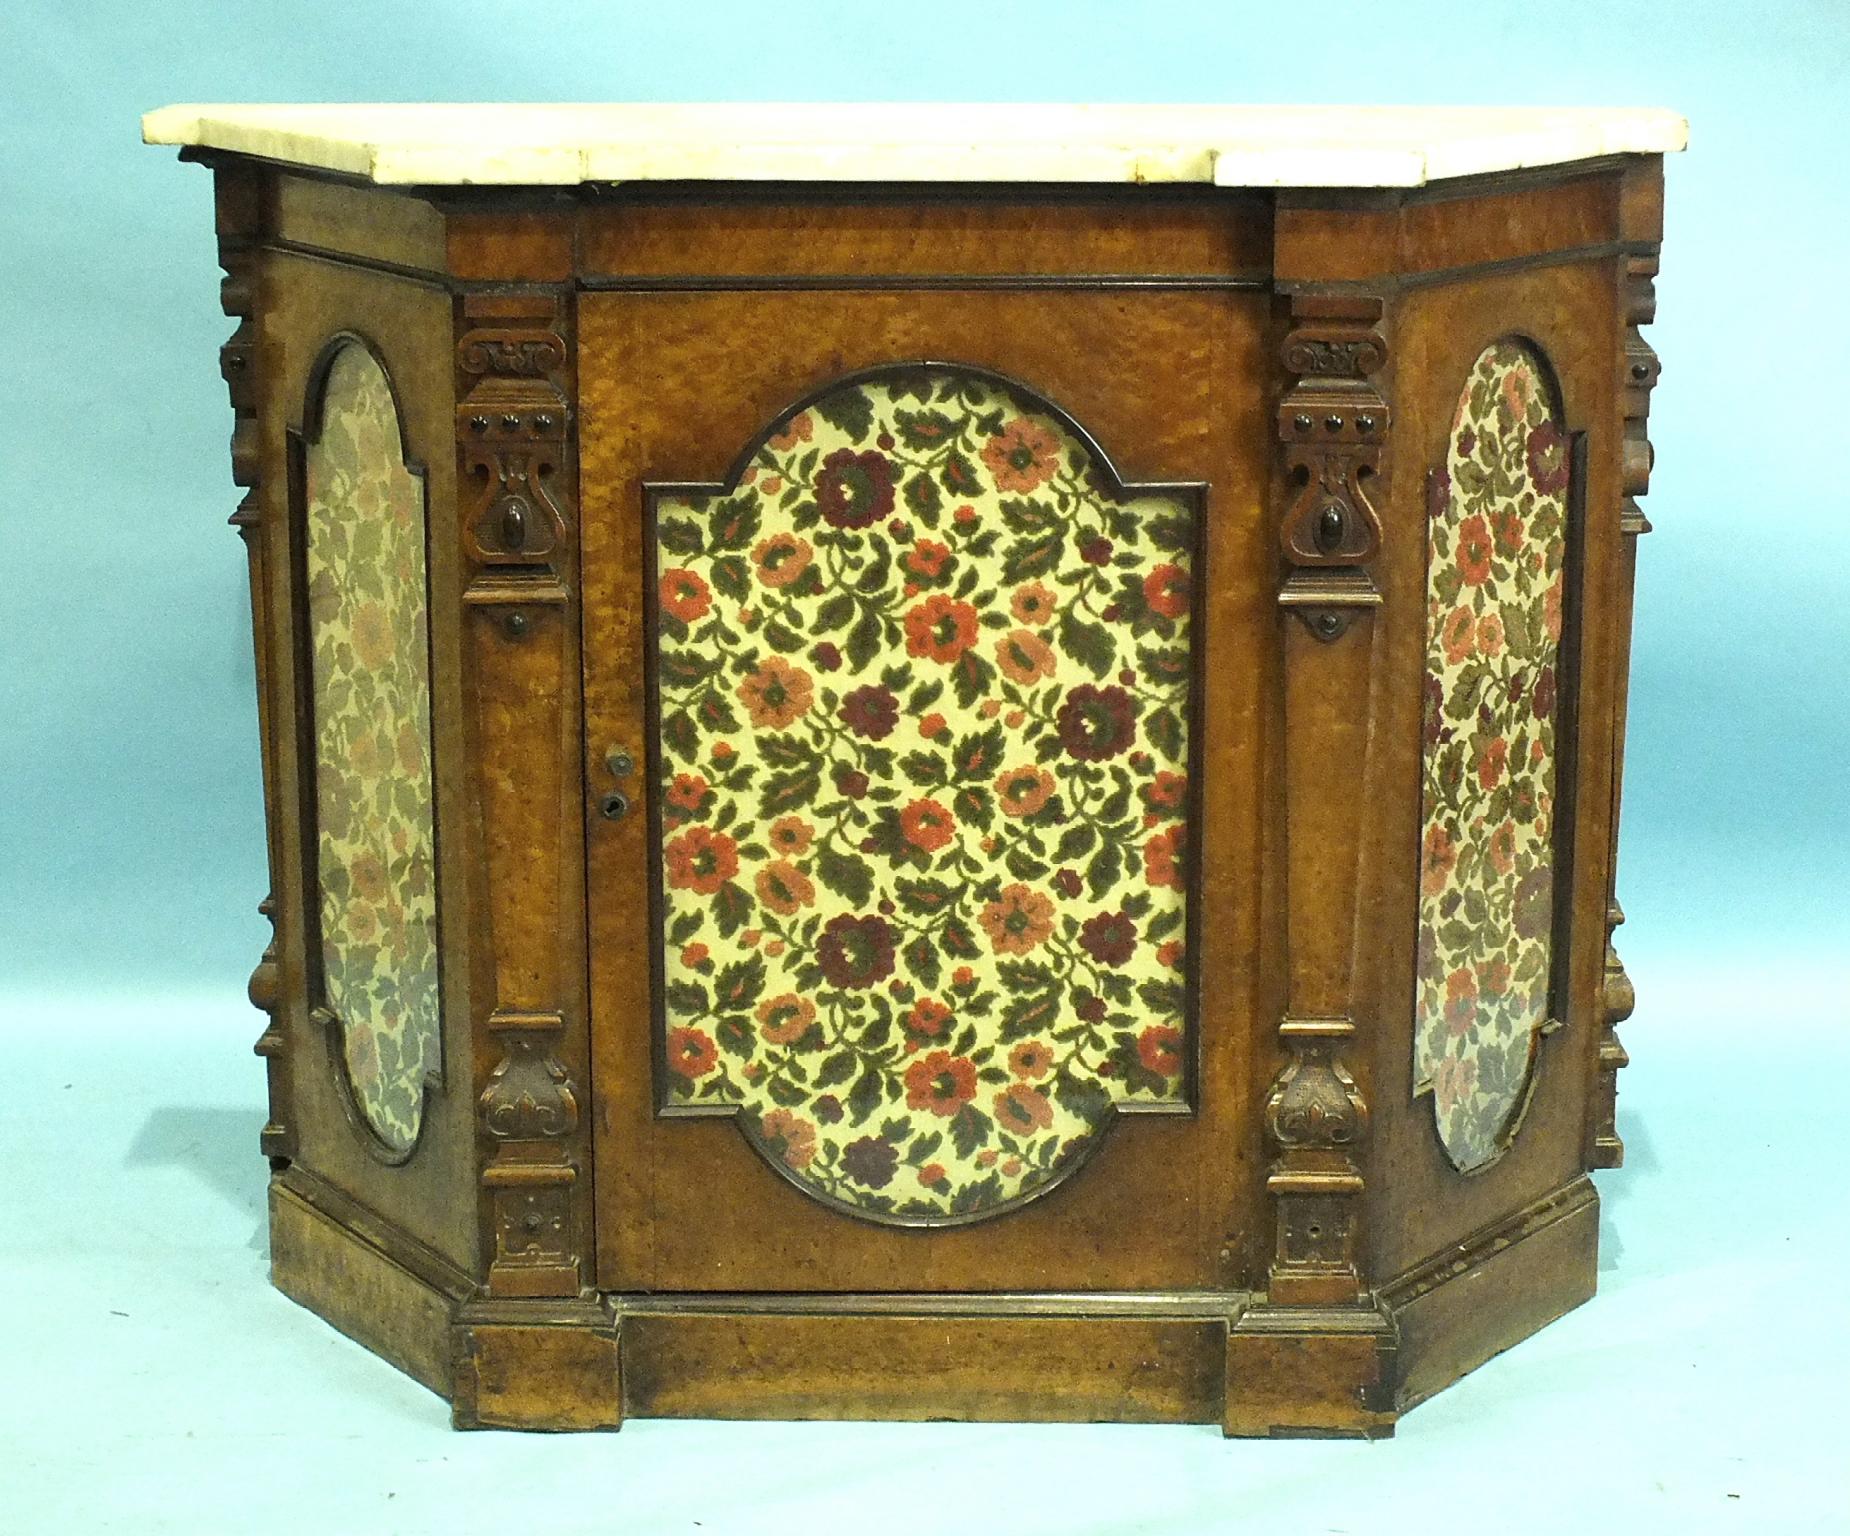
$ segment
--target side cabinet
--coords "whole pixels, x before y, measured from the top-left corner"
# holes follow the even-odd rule
[[[275,939],[251,980],[269,1073],[273,1277],[280,1288],[453,1401],[458,1425],[616,1427],[625,1415],[1190,1420],[1238,1433],[1388,1433],[1398,1413],[1593,1293],[1598,1201],[1587,1172],[1621,1160],[1612,1107],[1630,989],[1611,943],[1631,591],[1655,357],[1644,340],[1661,226],[1661,163],[1636,155],[1391,191],[690,185],[586,189],[385,188],[235,155],[189,150],[215,167],[240,530],[249,546]]]

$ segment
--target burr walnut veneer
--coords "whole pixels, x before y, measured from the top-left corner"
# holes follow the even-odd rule
[[[1682,123],[1661,113],[1206,109],[180,108],[151,115],[145,130],[214,170],[239,527],[250,556],[274,938],[251,982],[268,1067],[273,1277],[281,1289],[451,1400],[457,1424],[612,1429],[627,1415],[1182,1420],[1245,1434],[1389,1432],[1398,1413],[1593,1294],[1599,1205],[1588,1171],[1621,1161],[1612,1108],[1630,987],[1610,943],[1634,555],[1645,481],[1663,152],[1681,147]]]

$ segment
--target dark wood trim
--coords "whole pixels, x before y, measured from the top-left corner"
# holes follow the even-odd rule
[[[1167,1317],[1232,1322],[1252,1303],[1251,1293],[1239,1291],[1173,1291],[1159,1292],[828,1293],[603,1293],[616,1316],[727,1314],[797,1316],[1034,1317],[1106,1318],[1111,1317]]]
[[[1264,290],[1270,286],[1269,274],[1257,271],[1233,274],[1002,273],[998,274],[929,273],[910,275],[837,274],[685,274],[664,276],[584,275],[577,282],[587,292],[697,292],[862,291],[893,292],[920,291],[1026,291],[1056,289],[1096,290],[1100,289],[1241,291]]]

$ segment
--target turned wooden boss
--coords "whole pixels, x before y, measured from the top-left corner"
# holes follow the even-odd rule
[[[252,981],[269,1069],[273,1276],[281,1289],[452,1400],[458,1424],[613,1428],[626,1415],[1139,1419],[1219,1422],[1229,1434],[1389,1431],[1398,1413],[1593,1293],[1598,1203],[1587,1170],[1619,1163],[1613,1092],[1630,989],[1610,943],[1634,548],[1643,520],[1662,162],[1684,127],[1663,113],[1147,109],[185,108],[153,114],[145,131],[214,168],[241,531],[249,546],[275,938]]]

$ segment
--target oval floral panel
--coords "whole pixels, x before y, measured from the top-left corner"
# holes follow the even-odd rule
[[[871,1219],[923,1224],[973,1219],[1031,1198],[1072,1169],[1118,1109],[1187,1111],[1193,1056],[1184,960],[1192,568],[1200,487],[1123,487],[1074,425],[1015,385],[972,369],[925,364],[852,376],[775,423],[728,490],[654,492],[666,1112],[736,1109],[742,1130],[773,1166],[815,1197]]]
[[[345,341],[326,368],[318,433],[304,445],[305,553],[313,691],[319,950],[319,1006],[340,1030],[347,1079],[360,1115],[389,1152],[408,1155],[419,1134],[425,1079],[437,1075],[439,1043],[426,579],[426,513],[423,481],[406,466],[391,387],[380,365],[363,345]]]
[[[1549,1016],[1553,962],[1557,738],[1571,450],[1551,374],[1538,352],[1523,342],[1503,340],[1484,350],[1471,369],[1452,424],[1445,471],[1436,481],[1430,510],[1420,909],[1414,1091],[1432,1091],[1440,1140],[1455,1167],[1468,1172],[1494,1161],[1514,1129],[1528,1089],[1536,1039]]]

